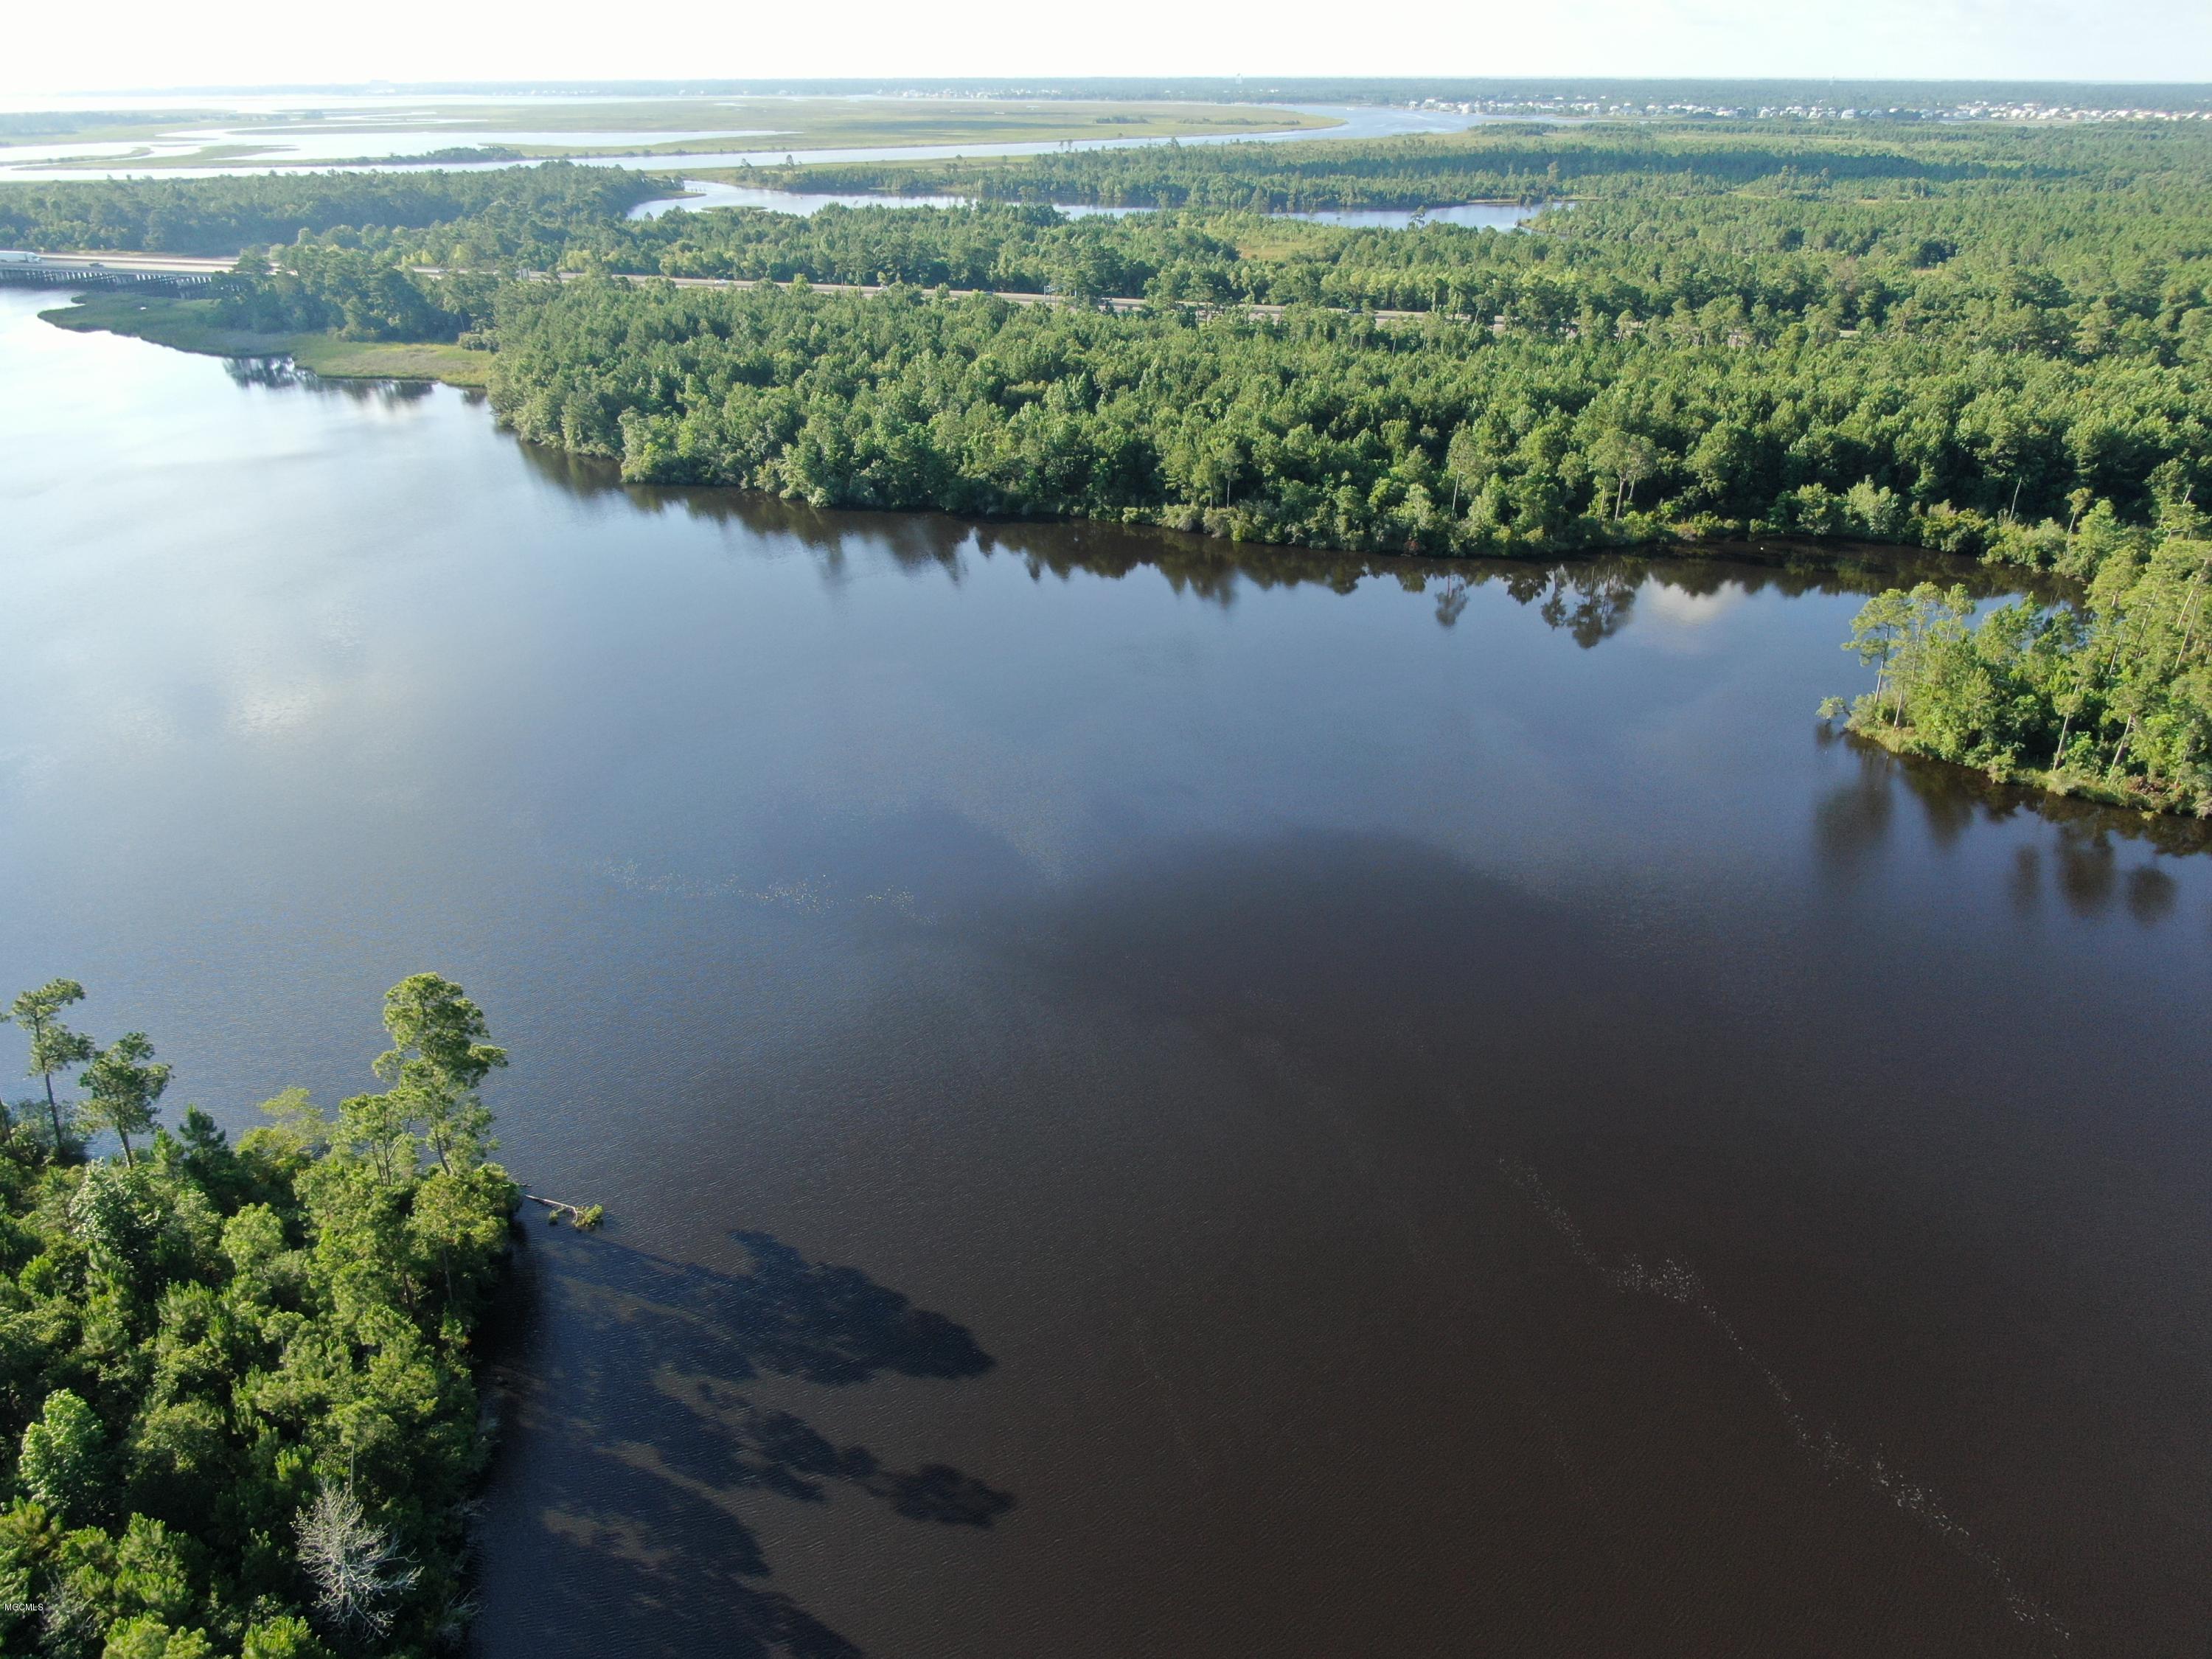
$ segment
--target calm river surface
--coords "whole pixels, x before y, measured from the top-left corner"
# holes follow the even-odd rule
[[[730,495],[629,493],[520,446],[454,392],[315,389],[35,320],[32,297],[0,294],[0,980],[84,979],[95,1033],[143,1027],[223,1123],[295,1080],[327,1101],[369,1085],[381,989],[425,967],[463,980],[516,1057],[493,1090],[508,1164],[539,1190],[605,1204],[604,1234],[529,1228],[517,1315],[499,1350],[507,1437],[483,1528],[482,1654],[1030,1659],[1042,1656],[2203,1655],[2212,1625],[2212,1239],[2207,1095],[2212,861],[2085,815],[2057,820],[1820,739],[1811,711],[1859,674],[1838,648],[1854,594],[1747,564],[1359,569],[1127,532],[805,513]]]

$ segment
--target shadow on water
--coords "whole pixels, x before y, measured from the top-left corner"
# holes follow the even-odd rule
[[[763,1496],[803,1504],[828,1503],[839,1490],[863,1495],[915,1523],[987,1528],[1014,1504],[1012,1497],[945,1464],[894,1465],[864,1447],[840,1445],[798,1415],[755,1398],[757,1388],[781,1378],[842,1389],[886,1376],[954,1381],[981,1376],[994,1364],[968,1330],[848,1267],[813,1262],[766,1233],[731,1233],[747,1261],[731,1273],[664,1260],[602,1237],[531,1228],[520,1254],[523,1296],[499,1342],[509,1357],[493,1371],[513,1431],[489,1532],[502,1542],[487,1572],[487,1595],[503,1610],[500,1630],[478,1633],[478,1650],[856,1659],[859,1649],[788,1596],[765,1585],[773,1568],[742,1511]]]

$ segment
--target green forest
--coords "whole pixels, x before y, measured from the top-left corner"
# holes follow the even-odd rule
[[[0,184],[0,246],[74,252],[144,251],[229,257],[250,246],[323,239],[353,246],[367,233],[379,246],[402,234],[462,221],[496,227],[520,241],[538,236],[551,240],[623,213],[638,202],[668,193],[670,181],[615,169],[581,169],[552,165],[526,169],[328,173],[294,172],[194,179],[137,179]]]
[[[447,979],[424,973],[393,987],[382,1010],[390,1046],[371,1065],[383,1088],[347,1099],[328,1116],[293,1088],[262,1108],[269,1121],[231,1143],[204,1111],[187,1105],[173,1127],[160,1121],[172,1073],[143,1032],[98,1044],[71,1024],[84,988],[61,979],[20,994],[1,1015],[27,1039],[36,1093],[0,1117],[0,1652],[61,1659],[320,1659],[427,1654],[457,1644],[467,1620],[463,1524],[486,1456],[471,1340],[499,1287],[517,1188],[495,1163],[481,1084],[504,1062],[476,1005]],[[118,1155],[88,1157],[87,1141],[112,1134]]]
[[[451,340],[486,352],[491,407],[523,437],[608,462],[636,483],[742,485],[816,503],[1151,523],[1249,542],[1371,552],[1518,555],[1749,538],[1831,538],[1909,545],[2052,572],[2084,585],[2185,533],[2212,465],[2212,137],[2200,123],[1993,124],[1790,121],[1492,125],[1445,137],[1145,148],[950,164],[854,163],[755,175],[756,182],[969,193],[974,206],[828,208],[808,217],[749,209],[627,216],[674,181],[582,167],[0,187],[0,237],[41,246],[192,246],[243,252],[220,322],[272,336],[327,331],[356,340]],[[1339,228],[1257,210],[1505,198],[1545,209],[1526,229]],[[1051,204],[1085,200],[1158,210],[1071,219]],[[2122,775],[2155,763],[2137,732],[2109,769]]]

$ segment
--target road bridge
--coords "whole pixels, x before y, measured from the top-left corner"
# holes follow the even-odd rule
[[[173,295],[213,295],[228,282],[229,262],[186,258],[131,257],[112,259],[78,256],[0,253],[0,284],[68,289],[132,289]]]

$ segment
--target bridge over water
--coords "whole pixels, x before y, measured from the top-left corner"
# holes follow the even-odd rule
[[[0,284],[70,289],[131,289],[172,295],[204,295],[216,293],[228,282],[228,273],[211,262],[175,264],[112,264],[100,260],[61,257],[41,257],[35,259],[0,258]]]

